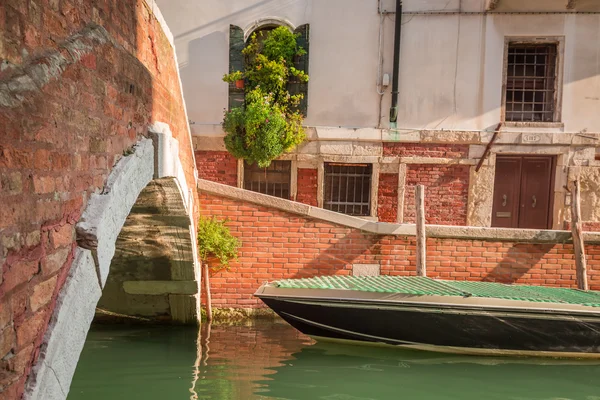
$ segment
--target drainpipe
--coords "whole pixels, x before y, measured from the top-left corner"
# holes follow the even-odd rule
[[[399,68],[400,52],[402,9],[402,0],[396,0],[395,32],[394,37],[394,46],[393,69],[391,98],[390,119],[390,128],[397,128],[398,104]]]

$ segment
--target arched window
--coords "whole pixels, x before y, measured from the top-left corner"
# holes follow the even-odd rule
[[[294,29],[288,22],[273,19],[264,19],[252,25],[245,30],[235,25],[230,25],[229,36],[230,40],[229,45],[229,73],[236,71],[240,71],[244,69],[244,57],[242,52],[250,35],[255,32],[267,32],[279,26],[284,25],[290,27],[298,36],[297,42],[306,52],[304,55],[296,57],[294,61],[295,68],[303,70],[308,74],[309,46],[309,24],[304,24]],[[308,83],[293,80],[288,83],[288,91],[292,94],[297,94],[302,93],[304,96],[299,105],[300,112],[306,117],[308,106]],[[237,87],[235,83],[230,83],[229,88],[229,109],[242,106],[244,101],[244,88]]]

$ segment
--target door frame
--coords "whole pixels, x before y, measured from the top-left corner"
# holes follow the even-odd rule
[[[538,158],[546,158],[551,160],[550,167],[550,182],[548,196],[549,196],[548,209],[548,218],[546,228],[542,229],[552,230],[554,225],[554,212],[555,194],[556,174],[558,155],[554,154],[542,154],[520,153],[495,153],[495,164],[497,164],[497,159],[505,157]],[[494,210],[492,205],[491,216],[490,215],[492,221]],[[519,188],[519,205],[520,203],[521,190]],[[494,170],[494,182],[495,180],[496,173]],[[523,228],[508,228],[511,229],[525,229]],[[494,184],[493,190],[495,191],[495,184]]]

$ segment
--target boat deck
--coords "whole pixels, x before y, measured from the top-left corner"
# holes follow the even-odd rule
[[[575,289],[520,285],[513,285],[489,282],[459,281],[438,280],[425,277],[413,276],[409,277],[389,276],[365,277],[339,276],[321,276],[312,278],[279,280],[269,284],[273,287],[295,289],[328,289],[383,293],[397,293],[415,295],[444,296],[452,296],[527,301],[541,303],[570,304],[591,307],[600,307],[600,292],[594,291],[583,291]]]

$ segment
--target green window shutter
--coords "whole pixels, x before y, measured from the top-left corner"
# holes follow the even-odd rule
[[[296,57],[294,65],[295,68],[303,71],[308,74],[309,70],[309,24],[305,24],[296,28],[294,32],[299,35],[297,39],[297,44],[305,50],[306,54]],[[308,96],[308,83],[306,83],[295,81],[291,81],[288,85],[288,90],[292,95],[302,93],[304,96],[299,105],[299,110],[305,117],[307,116]]]
[[[243,29],[237,26],[230,25],[229,36],[229,73],[236,71],[243,71],[244,67],[244,58],[242,51],[245,46]],[[244,102],[244,88],[239,89],[235,87],[235,83],[229,83],[229,109],[237,107],[242,107]]]

